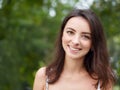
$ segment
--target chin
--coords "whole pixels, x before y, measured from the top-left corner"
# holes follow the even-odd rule
[[[80,56],[72,55],[68,55],[65,57],[67,57],[74,60],[79,60],[84,59],[84,56]]]

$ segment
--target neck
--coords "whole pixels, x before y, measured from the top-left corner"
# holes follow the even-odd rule
[[[67,73],[71,74],[75,73],[73,74],[77,73],[81,73],[82,71],[82,73],[86,71],[83,63],[84,59],[80,59],[76,60],[69,58],[65,58],[64,68],[63,72],[64,71]]]

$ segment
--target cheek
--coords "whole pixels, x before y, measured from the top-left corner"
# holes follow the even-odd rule
[[[63,34],[62,39],[62,44],[65,44],[69,42],[69,37],[68,39],[67,35]]]
[[[83,47],[90,49],[91,47],[91,41],[83,41],[82,44]]]
[[[62,40],[62,44],[64,48],[64,44],[68,43],[67,42],[65,37],[63,35]]]

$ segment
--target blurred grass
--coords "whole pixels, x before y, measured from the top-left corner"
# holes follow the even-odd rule
[[[120,86],[114,86],[113,90],[120,90]]]

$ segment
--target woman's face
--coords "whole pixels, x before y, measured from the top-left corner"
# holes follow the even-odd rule
[[[62,41],[62,45],[65,52],[65,56],[66,58],[77,59],[84,59],[85,56],[89,51],[91,47],[91,41],[92,43],[91,36],[91,31],[89,25],[89,23],[82,17],[71,17],[73,18],[69,19],[65,26],[65,27],[63,31]]]

